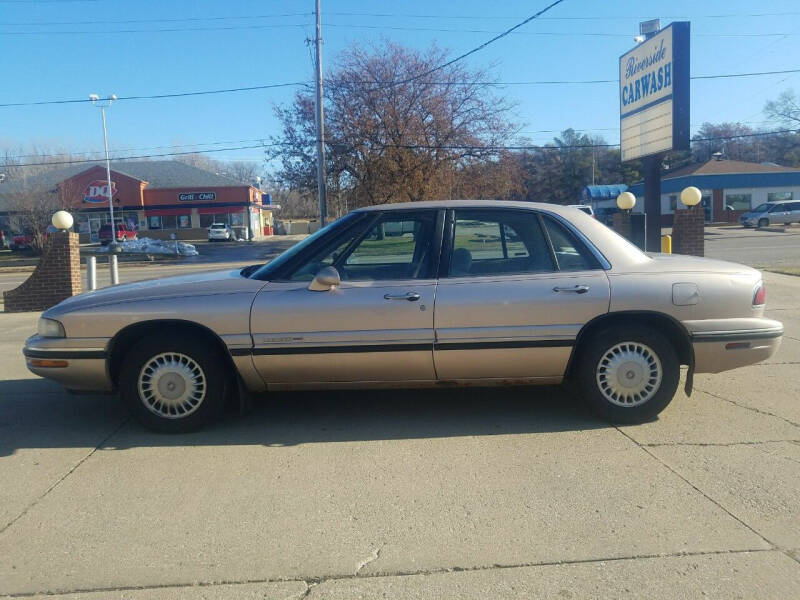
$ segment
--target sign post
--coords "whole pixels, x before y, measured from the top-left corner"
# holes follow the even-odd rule
[[[660,247],[661,217],[661,161],[667,151],[689,149],[689,22],[675,22],[656,32],[648,32],[647,39],[619,58],[620,80],[620,140],[622,161],[642,159],[644,167],[646,250],[657,251]]]

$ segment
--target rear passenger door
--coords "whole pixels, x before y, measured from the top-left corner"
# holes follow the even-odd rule
[[[789,218],[786,223],[796,222],[800,223],[800,201],[796,201],[789,204]]]
[[[608,279],[599,260],[578,237],[554,217],[528,210],[498,209],[458,209],[449,212],[434,317],[435,336],[434,361],[439,380],[461,380],[539,378],[556,379],[562,376],[579,330],[586,322],[608,310],[609,298]]]

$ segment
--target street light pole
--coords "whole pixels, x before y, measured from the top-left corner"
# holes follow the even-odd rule
[[[90,99],[94,105],[99,106],[101,110],[106,166],[107,180],[107,192],[111,223],[111,250],[116,246],[116,231],[114,219],[113,198],[113,194],[110,167],[110,160],[107,137],[107,129],[105,112],[105,108],[118,98],[115,94],[110,95],[104,102],[100,102],[99,96],[95,94],[91,94]]]

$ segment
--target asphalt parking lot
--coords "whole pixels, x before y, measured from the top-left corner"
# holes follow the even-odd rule
[[[576,598],[794,598],[800,584],[800,278],[768,273],[767,316],[783,321],[787,332],[779,352],[765,363],[717,375],[697,375],[692,397],[680,393],[656,422],[616,428],[599,421],[559,388],[279,394],[257,404],[249,416],[230,415],[213,428],[191,435],[166,436],[150,433],[131,420],[114,397],[66,394],[60,387],[27,373],[20,350],[38,314],[0,315],[0,595],[98,600],[102,598]]]

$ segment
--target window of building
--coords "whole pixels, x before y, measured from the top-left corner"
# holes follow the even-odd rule
[[[174,215],[163,215],[162,218],[162,229],[177,229],[177,217]]]
[[[243,216],[242,212],[236,212],[234,213],[229,213],[228,215],[229,219],[228,223],[232,226],[244,226]]]
[[[227,223],[227,215],[203,214],[199,214],[200,222],[200,227],[204,228],[208,228],[214,223]]]
[[[750,210],[752,203],[752,194],[726,194],[725,199],[725,209],[730,210],[745,211]]]
[[[177,222],[178,228],[182,229],[186,229],[191,228],[191,215],[178,215]]]
[[[786,192],[768,192],[767,197],[767,202],[772,202],[786,200],[793,200],[793,192],[790,191]]]
[[[155,230],[162,229],[162,218],[163,217],[159,216],[152,215],[147,217],[148,229]]]
[[[676,211],[677,209],[678,196],[675,194],[673,194],[669,196],[669,207],[672,212]]]

